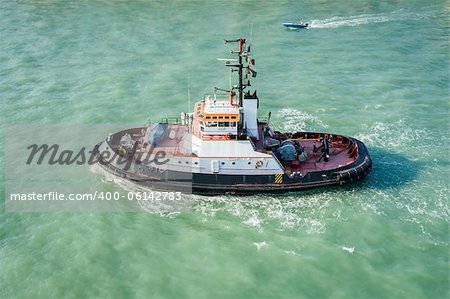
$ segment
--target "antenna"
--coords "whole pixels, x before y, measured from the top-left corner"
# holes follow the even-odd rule
[[[232,86],[232,69],[230,69],[229,83],[230,89],[231,91],[233,87]]]
[[[190,72],[188,72],[188,111],[187,109],[188,113],[190,113],[191,100],[190,91]]]
[[[250,38],[249,45],[252,45],[252,40],[253,26],[253,19],[251,23]]]

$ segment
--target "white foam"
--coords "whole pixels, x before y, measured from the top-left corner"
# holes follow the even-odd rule
[[[267,247],[268,245],[269,244],[265,241],[261,242],[253,242],[253,243],[256,247],[258,251],[262,249],[263,247]]]
[[[347,247],[343,246],[342,249],[343,250],[349,252],[351,254],[353,254],[355,249],[354,247]]]
[[[262,223],[262,221],[259,217],[259,212],[256,210],[250,210],[246,213],[245,213],[246,215],[242,223],[248,226],[260,228]]]
[[[321,121],[318,117],[310,114],[306,112],[294,109],[283,109],[279,111],[280,117],[283,121],[282,125],[280,127],[276,122],[274,125],[285,131],[289,131],[293,132],[300,131],[313,131],[329,127]]]
[[[336,198],[326,192],[321,193],[305,195],[300,197],[296,194],[279,197],[270,195],[241,197],[239,196],[217,196],[202,200],[197,200],[193,205],[193,210],[198,212],[208,218],[213,217],[220,212],[225,212],[239,219],[243,225],[253,228],[261,229],[268,223],[275,226],[280,230],[291,230],[299,229],[309,234],[320,234],[326,232],[326,222],[322,213],[327,213],[327,208],[331,201],[336,200]],[[340,218],[339,213],[334,213],[335,218]]]
[[[390,124],[379,122],[375,123],[369,127],[365,126],[361,127],[363,132],[356,136],[355,137],[370,146],[380,147],[394,149],[407,149],[412,144],[416,150],[418,144],[426,144],[430,141],[432,141],[432,135],[426,130],[413,128],[404,120],[402,119]],[[426,154],[429,152],[424,150],[422,154]]]
[[[285,253],[292,255],[295,255],[293,256],[297,255],[297,253],[291,250],[284,250]]]

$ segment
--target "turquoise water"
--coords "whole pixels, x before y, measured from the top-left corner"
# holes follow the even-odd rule
[[[180,112],[188,109],[188,86],[193,101],[210,92],[214,86],[228,87],[228,72],[216,58],[227,57],[228,48],[222,39],[243,36],[251,39],[258,73],[255,83],[261,99],[261,116],[272,110],[272,118],[278,128],[328,131],[358,137],[366,143],[374,161],[374,169],[366,181],[339,189],[334,188],[282,195],[262,195],[247,197],[188,197],[182,208],[160,203],[151,203],[142,207],[145,213],[8,213],[2,208],[0,214],[0,298],[417,298],[449,298],[449,19],[450,7],[447,1],[304,1],[300,3],[293,1],[215,1],[207,2],[155,1],[81,1],[77,3],[52,1],[0,1],[0,92],[1,124],[0,163],[5,166],[5,131],[13,124],[134,124],[168,115],[178,116]],[[135,190],[135,186],[90,169],[85,175],[94,190]],[[292,31],[283,29],[280,23],[299,19],[311,23],[310,30]],[[0,172],[0,194],[4,194],[7,174]]]

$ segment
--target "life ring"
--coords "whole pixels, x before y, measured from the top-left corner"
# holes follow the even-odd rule
[[[259,160],[255,163],[255,167],[258,168],[262,167],[263,166],[263,162],[260,160]]]
[[[124,156],[126,154],[126,150],[122,147],[121,146],[118,150],[118,152],[120,156]]]

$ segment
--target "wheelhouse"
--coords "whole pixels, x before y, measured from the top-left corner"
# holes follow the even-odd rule
[[[206,96],[204,100],[200,101],[195,104],[194,115],[194,121],[195,119],[194,127],[198,127],[200,132],[201,137],[208,135],[236,135],[238,131],[239,115],[239,111],[238,107],[233,105],[227,100],[220,100],[213,96]]]

